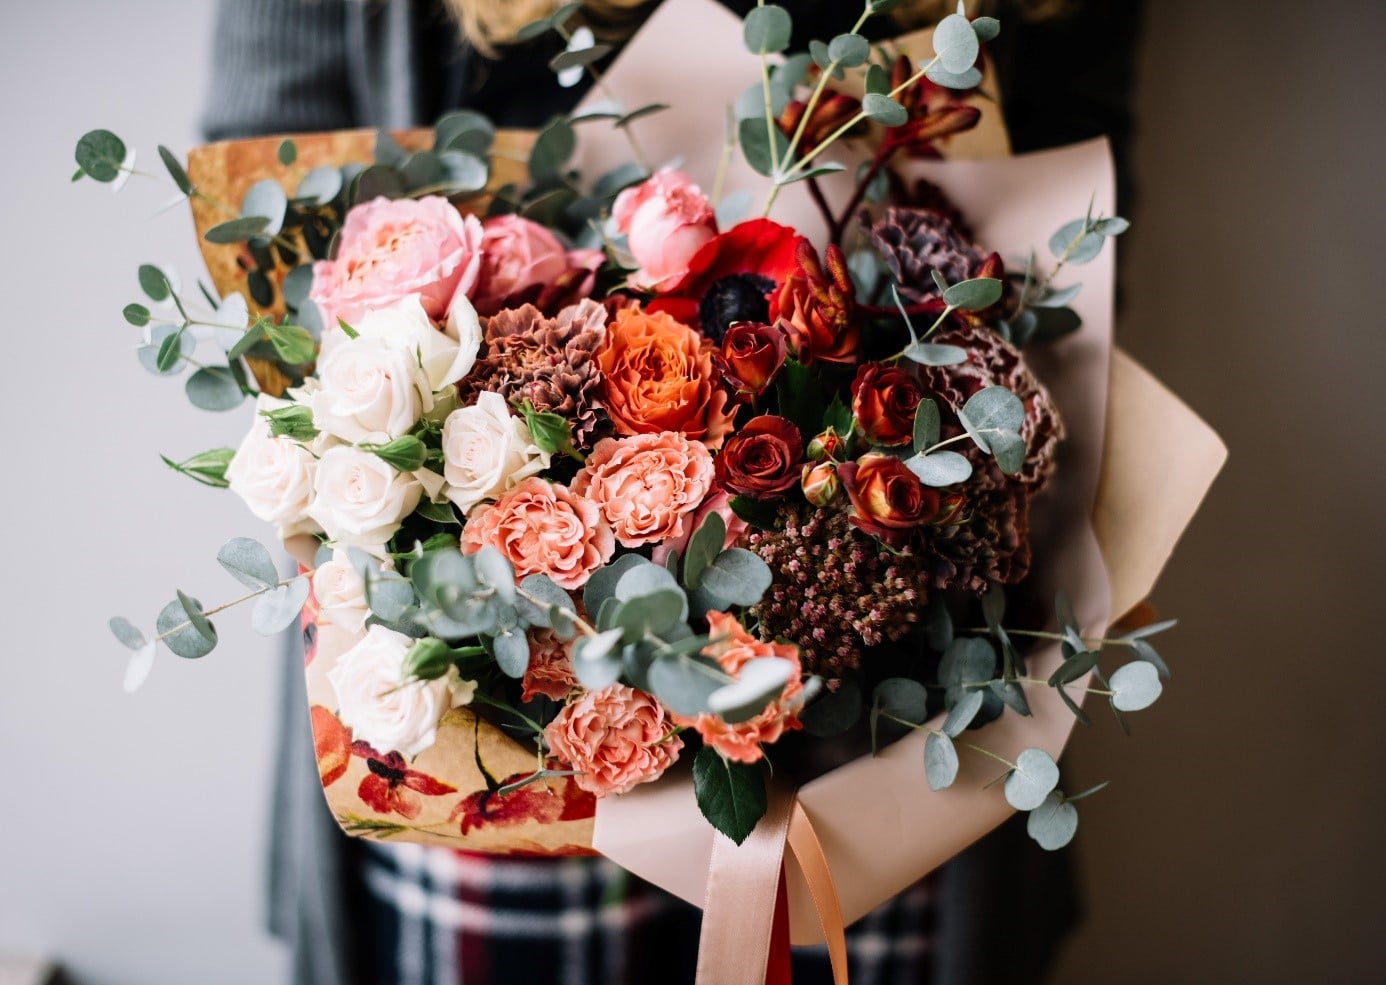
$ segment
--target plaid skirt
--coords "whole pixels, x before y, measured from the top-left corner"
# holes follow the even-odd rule
[[[685,985],[694,979],[701,911],[599,858],[536,859],[481,856],[415,845],[360,843],[355,875],[359,915],[357,953],[370,985]],[[926,879],[854,924],[846,933],[853,985],[925,985],[931,980],[934,887]],[[794,985],[818,985],[832,981],[827,954],[823,948],[795,948],[793,959]]]

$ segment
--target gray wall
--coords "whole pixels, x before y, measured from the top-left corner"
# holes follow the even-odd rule
[[[1386,761],[1386,718],[1372,707],[1383,536],[1380,511],[1383,337],[1378,273],[1383,243],[1381,105],[1386,4],[1154,0],[1143,53],[1138,228],[1126,241],[1128,312],[1118,331],[1125,344],[1219,428],[1233,450],[1229,468],[1174,560],[1156,600],[1183,624],[1165,647],[1177,677],[1161,705],[1137,718],[1134,740],[1103,724],[1074,740],[1070,786],[1112,777],[1117,783],[1087,804],[1078,844],[1091,913],[1056,976],[1060,982],[1380,981],[1374,935],[1383,924],[1380,778]],[[68,186],[71,142],[89,126],[110,125],[153,159],[154,141],[191,144],[210,18],[207,3],[65,1],[0,7],[5,102],[0,281],[10,321],[3,402],[10,551],[0,712],[0,950],[58,954],[84,983],[277,982],[284,957],[259,929],[274,654],[233,617],[222,620],[226,645],[197,666],[162,656],[146,689],[130,699],[119,692],[123,660],[103,624],[116,611],[148,621],[176,585],[219,600],[236,589],[211,560],[226,536],[262,533],[234,502],[163,471],[152,451],[183,453],[236,437],[242,418],[202,421],[188,415],[176,387],[147,379],[136,366],[118,307],[135,296],[134,264],[147,259],[197,269],[183,213],[148,219],[165,190],[133,181],[119,199],[92,185]]]

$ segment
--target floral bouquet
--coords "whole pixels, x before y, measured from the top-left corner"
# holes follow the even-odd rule
[[[593,103],[533,134],[498,131],[476,112],[450,113],[431,131],[266,138],[159,156],[195,214],[213,280],[200,315],[169,272],[147,264],[125,319],[145,332],[139,358],[158,376],[181,375],[194,405],[221,412],[254,400],[255,420],[242,444],[166,462],[182,475],[235,493],[290,546],[301,572],[282,579],[267,547],[237,537],[218,556],[266,634],[303,621],[313,731],[322,781],[336,818],[350,834],[496,852],[601,852],[708,908],[705,936],[773,911],[783,858],[796,939],[812,939],[815,919],[838,952],[841,927],[1019,809],[1039,844],[1056,849],[1074,836],[1081,793],[1062,790],[1056,758],[1087,695],[1099,695],[1121,721],[1158,698],[1169,672],[1149,640],[1172,622],[1107,625],[1141,600],[1222,459],[1216,438],[1110,346],[1111,249],[1128,223],[1110,213],[1110,163],[1101,143],[1015,160],[941,161],[983,118],[984,46],[1001,25],[955,13],[924,37],[876,48],[855,31],[786,55],[792,24],[784,9],[766,4],[748,14],[740,33],[762,77],[735,103],[715,174],[657,167],[645,142],[669,106]],[[153,639],[123,618],[111,628],[133,652],[128,688],[148,674],[158,642],[187,659],[210,652],[220,611],[181,591],[157,616]],[[120,138],[94,130],[77,144],[78,176],[112,183],[136,172]],[[605,51],[568,27],[570,7],[528,29],[569,39],[553,69],[592,72]],[[1178,482],[1153,497],[1143,461],[1154,412],[1179,439],[1163,466]],[[618,135],[578,154],[577,134],[606,124]],[[1082,291],[1072,272],[1083,264],[1098,274]],[[857,28],[891,4],[869,0]]]

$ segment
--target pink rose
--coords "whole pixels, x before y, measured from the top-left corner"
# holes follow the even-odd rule
[[[681,554],[687,549],[688,542],[694,532],[699,529],[710,513],[716,512],[721,516],[726,532],[722,550],[737,546],[749,529],[749,525],[734,513],[730,505],[732,494],[724,488],[717,488],[703,503],[690,522],[684,524],[683,534],[664,541],[653,550],[652,559],[654,563],[664,565],[671,550]]]
[[[562,245],[548,229],[530,220],[512,214],[490,218],[484,223],[480,272],[476,288],[469,296],[480,315],[489,316],[510,305],[507,300],[555,282],[569,270],[569,260]]]
[[[469,517],[460,538],[463,553],[471,554],[488,544],[500,551],[514,566],[517,579],[536,573],[545,574],[564,589],[577,590],[583,586],[591,574],[613,557],[615,539],[597,504],[572,492],[566,487],[532,475],[504,494],[495,503],[478,507]]]
[[[694,253],[717,233],[715,216],[709,201],[686,174],[665,168],[637,186],[622,191],[615,200],[613,214],[618,230],[628,238],[628,249],[641,268],[631,277],[632,284],[643,289],[657,291],[670,288],[685,276]]]
[[[673,729],[662,705],[645,693],[617,683],[599,690],[587,692],[564,708],[546,729],[545,735],[551,753],[578,772],[574,780],[579,787],[598,796],[629,791],[636,785],[656,779],[675,761],[682,746],[681,738],[669,737]]]
[[[469,293],[475,288],[480,268],[483,230],[475,216],[463,216],[445,198],[432,196],[415,200],[378,198],[350,209],[341,230],[335,259],[315,262],[310,298],[320,306],[329,330],[340,318],[353,325],[366,311],[388,305],[411,294],[418,294],[429,318],[441,320],[456,292]]]
[[[530,660],[522,679],[522,701],[527,702],[542,694],[556,701],[563,701],[577,685],[571,662],[571,642],[566,642],[551,630],[543,627],[529,630]]]
[[[748,634],[737,619],[724,613],[708,612],[709,636],[722,641],[705,648],[704,653],[714,657],[728,674],[736,676],[744,665],[754,659],[769,657],[783,659],[793,663],[795,670],[779,696],[754,718],[732,725],[718,715],[707,713],[691,718],[670,715],[675,724],[693,727],[707,744],[727,759],[745,763],[754,763],[763,757],[762,745],[776,742],[784,732],[802,728],[796,716],[803,690],[799,650],[796,645],[761,642]]]
[[[632,436],[624,439],[606,438],[598,443],[588,458],[585,467],[572,479],[571,490],[596,502],[620,543],[631,548],[680,536],[685,532],[684,518],[697,508],[711,487],[715,470],[711,455],[701,443],[690,441],[678,433],[666,431]]]

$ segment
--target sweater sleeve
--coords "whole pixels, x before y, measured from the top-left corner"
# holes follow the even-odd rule
[[[216,25],[212,40],[210,85],[200,125],[208,141],[258,135],[346,128],[359,124],[347,64],[347,0],[217,0]]]

